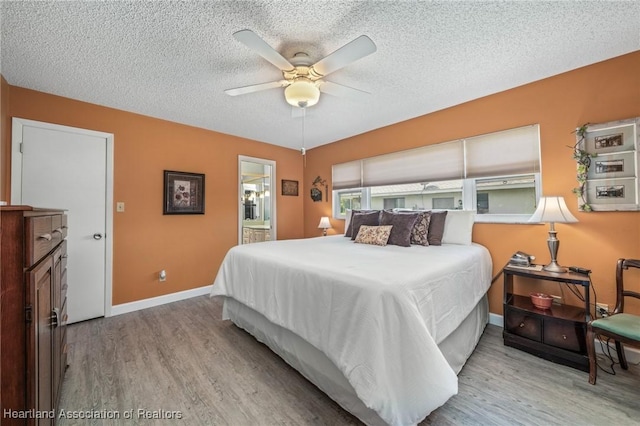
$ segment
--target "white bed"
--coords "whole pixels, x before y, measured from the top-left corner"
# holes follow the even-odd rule
[[[341,235],[300,240],[287,240],[236,246],[229,251],[220,268],[211,295],[225,297],[223,319],[229,319],[264,343],[342,406],[367,424],[409,425],[418,423],[457,392],[457,375],[479,340],[488,318],[486,294],[490,284],[492,267],[488,250],[479,244],[405,247],[357,244]]]

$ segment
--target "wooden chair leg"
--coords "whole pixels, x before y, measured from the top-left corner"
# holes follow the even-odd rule
[[[595,345],[594,343],[595,335],[591,326],[589,324],[587,327],[586,339],[586,343],[589,360],[589,383],[595,386],[597,375],[597,361],[595,353]]]
[[[626,370],[628,369],[628,365],[626,360],[626,356],[624,351],[624,347],[621,342],[620,343],[617,339],[615,342],[616,346],[616,349],[618,356],[619,361],[622,368],[622,369]]]

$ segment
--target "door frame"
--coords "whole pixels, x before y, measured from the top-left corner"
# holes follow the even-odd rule
[[[271,166],[272,170],[270,179],[271,197],[271,217],[270,222],[271,240],[277,240],[277,217],[276,200],[277,196],[276,181],[276,163],[274,160],[270,160],[242,155],[238,155],[238,183],[237,187],[238,203],[238,245],[242,245],[243,234],[242,223],[244,219],[243,191],[242,182],[242,161],[251,162]]]
[[[105,269],[104,273],[105,281],[105,304],[104,309],[105,317],[110,317],[112,313],[112,287],[113,265],[113,210],[114,134],[37,121],[13,117],[12,122],[11,174],[11,204],[22,205],[22,160],[21,145],[24,126],[28,126],[51,130],[104,138],[106,143],[105,210],[105,235]]]

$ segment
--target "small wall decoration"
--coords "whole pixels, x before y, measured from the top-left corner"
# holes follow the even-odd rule
[[[163,214],[167,215],[172,214],[204,214],[205,176],[206,175],[202,174],[164,170],[164,177]]]
[[[294,180],[288,180],[282,179],[282,195],[285,196],[298,196],[298,181]]]
[[[326,180],[324,180],[318,175],[312,183],[313,187],[311,190],[311,197],[314,202],[322,201],[322,188],[324,188],[327,200],[328,202],[328,190]]]
[[[585,124],[576,130],[577,141],[574,147],[574,159],[578,162],[577,179],[580,185],[572,190],[579,198],[579,207],[581,211],[597,211],[640,210],[640,185],[637,167],[640,162],[640,140],[638,133],[640,117],[636,118],[601,124]]]

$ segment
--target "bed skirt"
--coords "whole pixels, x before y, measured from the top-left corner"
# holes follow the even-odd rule
[[[374,410],[367,408],[357,396],[354,389],[340,371],[327,356],[296,334],[269,321],[261,314],[234,299],[225,297],[223,309],[223,319],[228,319],[263,343],[341,406],[368,425],[386,425]],[[442,341],[437,343],[445,358],[457,375],[475,348],[488,322],[489,313],[487,296],[485,295],[457,329]]]

